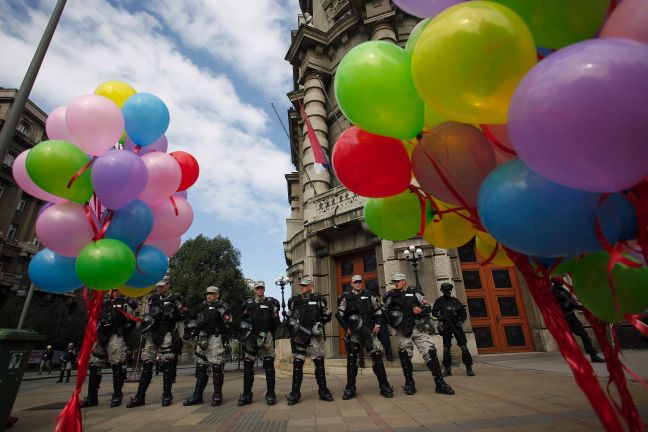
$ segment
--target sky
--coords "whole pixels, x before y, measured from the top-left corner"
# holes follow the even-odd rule
[[[292,88],[292,67],[284,59],[290,43],[290,30],[297,28],[298,0],[154,0],[68,0],[29,99],[46,112],[67,104],[77,97],[92,93],[99,84],[109,80],[123,80],[140,92],[151,93],[161,98],[169,108],[171,120],[167,133],[169,151],[184,150],[195,156],[201,167],[200,179],[189,191],[189,201],[194,211],[194,222],[182,240],[202,234],[211,237],[218,235],[226,236],[241,253],[244,277],[266,281],[267,295],[281,296],[272,281],[286,270],[282,244],[286,234],[285,220],[290,214],[285,174],[295,170],[290,160],[289,142],[270,105],[273,101],[285,123],[289,103],[286,95]],[[19,87],[55,5],[56,0],[1,0],[0,5],[0,44],[5,58],[0,65],[0,86],[7,88]]]

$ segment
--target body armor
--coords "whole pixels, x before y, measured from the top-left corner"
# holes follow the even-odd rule
[[[364,325],[372,329],[375,324],[380,324],[377,320],[376,312],[374,308],[374,294],[365,290],[357,293],[353,291],[346,292],[341,296],[340,300],[343,298],[346,304],[345,309],[345,315],[349,316],[354,313],[358,314],[362,319]]]
[[[431,314],[431,307],[425,300],[421,301],[423,294],[420,290],[414,287],[409,287],[404,290],[392,290],[387,292],[384,297],[384,301],[388,308],[396,309],[401,312],[403,317],[402,322],[397,329],[405,336],[410,336],[417,322],[421,322]],[[421,314],[415,315],[413,311],[414,306],[422,309]]]
[[[460,325],[467,319],[467,313],[463,304],[456,297],[446,298],[443,295],[435,300],[432,311],[432,315],[440,320],[438,329],[440,334],[455,326]]]
[[[114,299],[106,299],[103,301],[100,319],[98,326],[98,340],[100,345],[105,347],[111,336],[115,334],[126,339],[136,324],[123,314],[128,313],[130,309],[136,309],[137,305],[136,301],[122,297]]]
[[[183,298],[180,294],[172,293],[163,297],[160,294],[156,293],[149,298],[149,308],[147,324],[150,324],[150,329],[152,338],[155,344],[159,346],[162,342],[166,333],[173,331],[177,322],[181,320],[185,317],[185,313],[178,307],[177,303],[184,304]]]
[[[219,300],[212,302],[203,302],[200,306],[197,318],[197,327],[200,332],[204,332],[207,336],[227,334],[227,326],[223,315],[231,313],[229,303]],[[221,309],[225,311],[221,315]]]
[[[320,322],[325,323],[330,321],[330,315],[326,317],[323,313],[327,306],[326,300],[319,294],[315,293],[311,293],[308,297],[297,295],[290,298],[288,302],[288,307],[292,312],[291,316],[299,320],[299,323],[304,327],[311,330],[315,323]]]
[[[252,324],[255,332],[272,332],[279,326],[279,318],[274,312],[280,308],[278,301],[271,297],[265,297],[257,303],[254,298],[246,301],[243,306],[243,311],[244,319]]]

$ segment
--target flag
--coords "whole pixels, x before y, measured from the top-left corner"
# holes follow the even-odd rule
[[[306,113],[303,105],[301,101],[298,96],[296,96],[298,103],[300,107],[301,113],[307,127],[307,132],[314,156],[315,164],[315,172],[322,172],[329,169],[330,165],[328,160],[322,148],[318,138],[314,129]]]

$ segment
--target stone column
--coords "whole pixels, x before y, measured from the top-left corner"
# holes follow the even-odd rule
[[[320,194],[330,189],[331,177],[329,171],[317,172],[315,168],[314,156],[311,144],[308,135],[307,124],[304,121],[303,130],[304,140],[302,144],[302,163],[303,169],[308,175],[304,174],[302,179],[303,185],[304,215],[304,221],[311,221],[315,215],[315,207],[311,200],[316,194]],[[305,78],[304,85],[304,95],[303,102],[306,113],[314,129],[324,153],[328,156],[329,150],[326,98],[322,83],[316,74],[310,74]]]
[[[383,22],[376,25],[373,29],[371,40],[383,40],[388,42],[397,43],[397,38],[396,33],[394,28],[392,24],[385,22]]]

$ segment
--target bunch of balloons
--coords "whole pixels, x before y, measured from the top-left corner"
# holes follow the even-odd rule
[[[576,294],[599,319],[612,323],[648,308],[648,219],[646,185],[648,177],[648,79],[648,1],[624,0],[615,10],[609,0],[505,0],[483,1],[439,0],[393,0],[403,11],[424,19],[413,29],[405,49],[385,41],[368,41],[351,49],[339,63],[335,80],[335,94],[341,110],[354,126],[343,133],[334,146],[332,160],[337,176],[347,188],[366,198],[365,219],[371,230],[381,238],[397,241],[419,235],[435,246],[449,249],[461,246],[476,236],[475,244],[484,264],[514,265],[505,250],[531,257],[534,263],[577,257],[571,270]],[[618,301],[613,301],[609,280],[616,284]],[[618,250],[608,273],[609,256]]]
[[[150,93],[138,93],[128,84],[118,81],[108,81],[98,86],[93,94],[78,97],[65,106],[53,109],[46,122],[47,140],[20,154],[13,164],[13,175],[19,186],[30,195],[49,202],[40,210],[36,225],[36,235],[45,248],[36,254],[30,263],[28,271],[31,280],[41,290],[59,293],[74,290],[83,286],[97,290],[117,288],[126,295],[135,297],[145,295],[167,272],[169,259],[180,247],[180,236],[187,231],[193,221],[193,212],[185,191],[198,179],[199,167],[195,158],[184,151],[167,153],[168,144],[165,135],[170,119],[169,112],[163,101]]]

